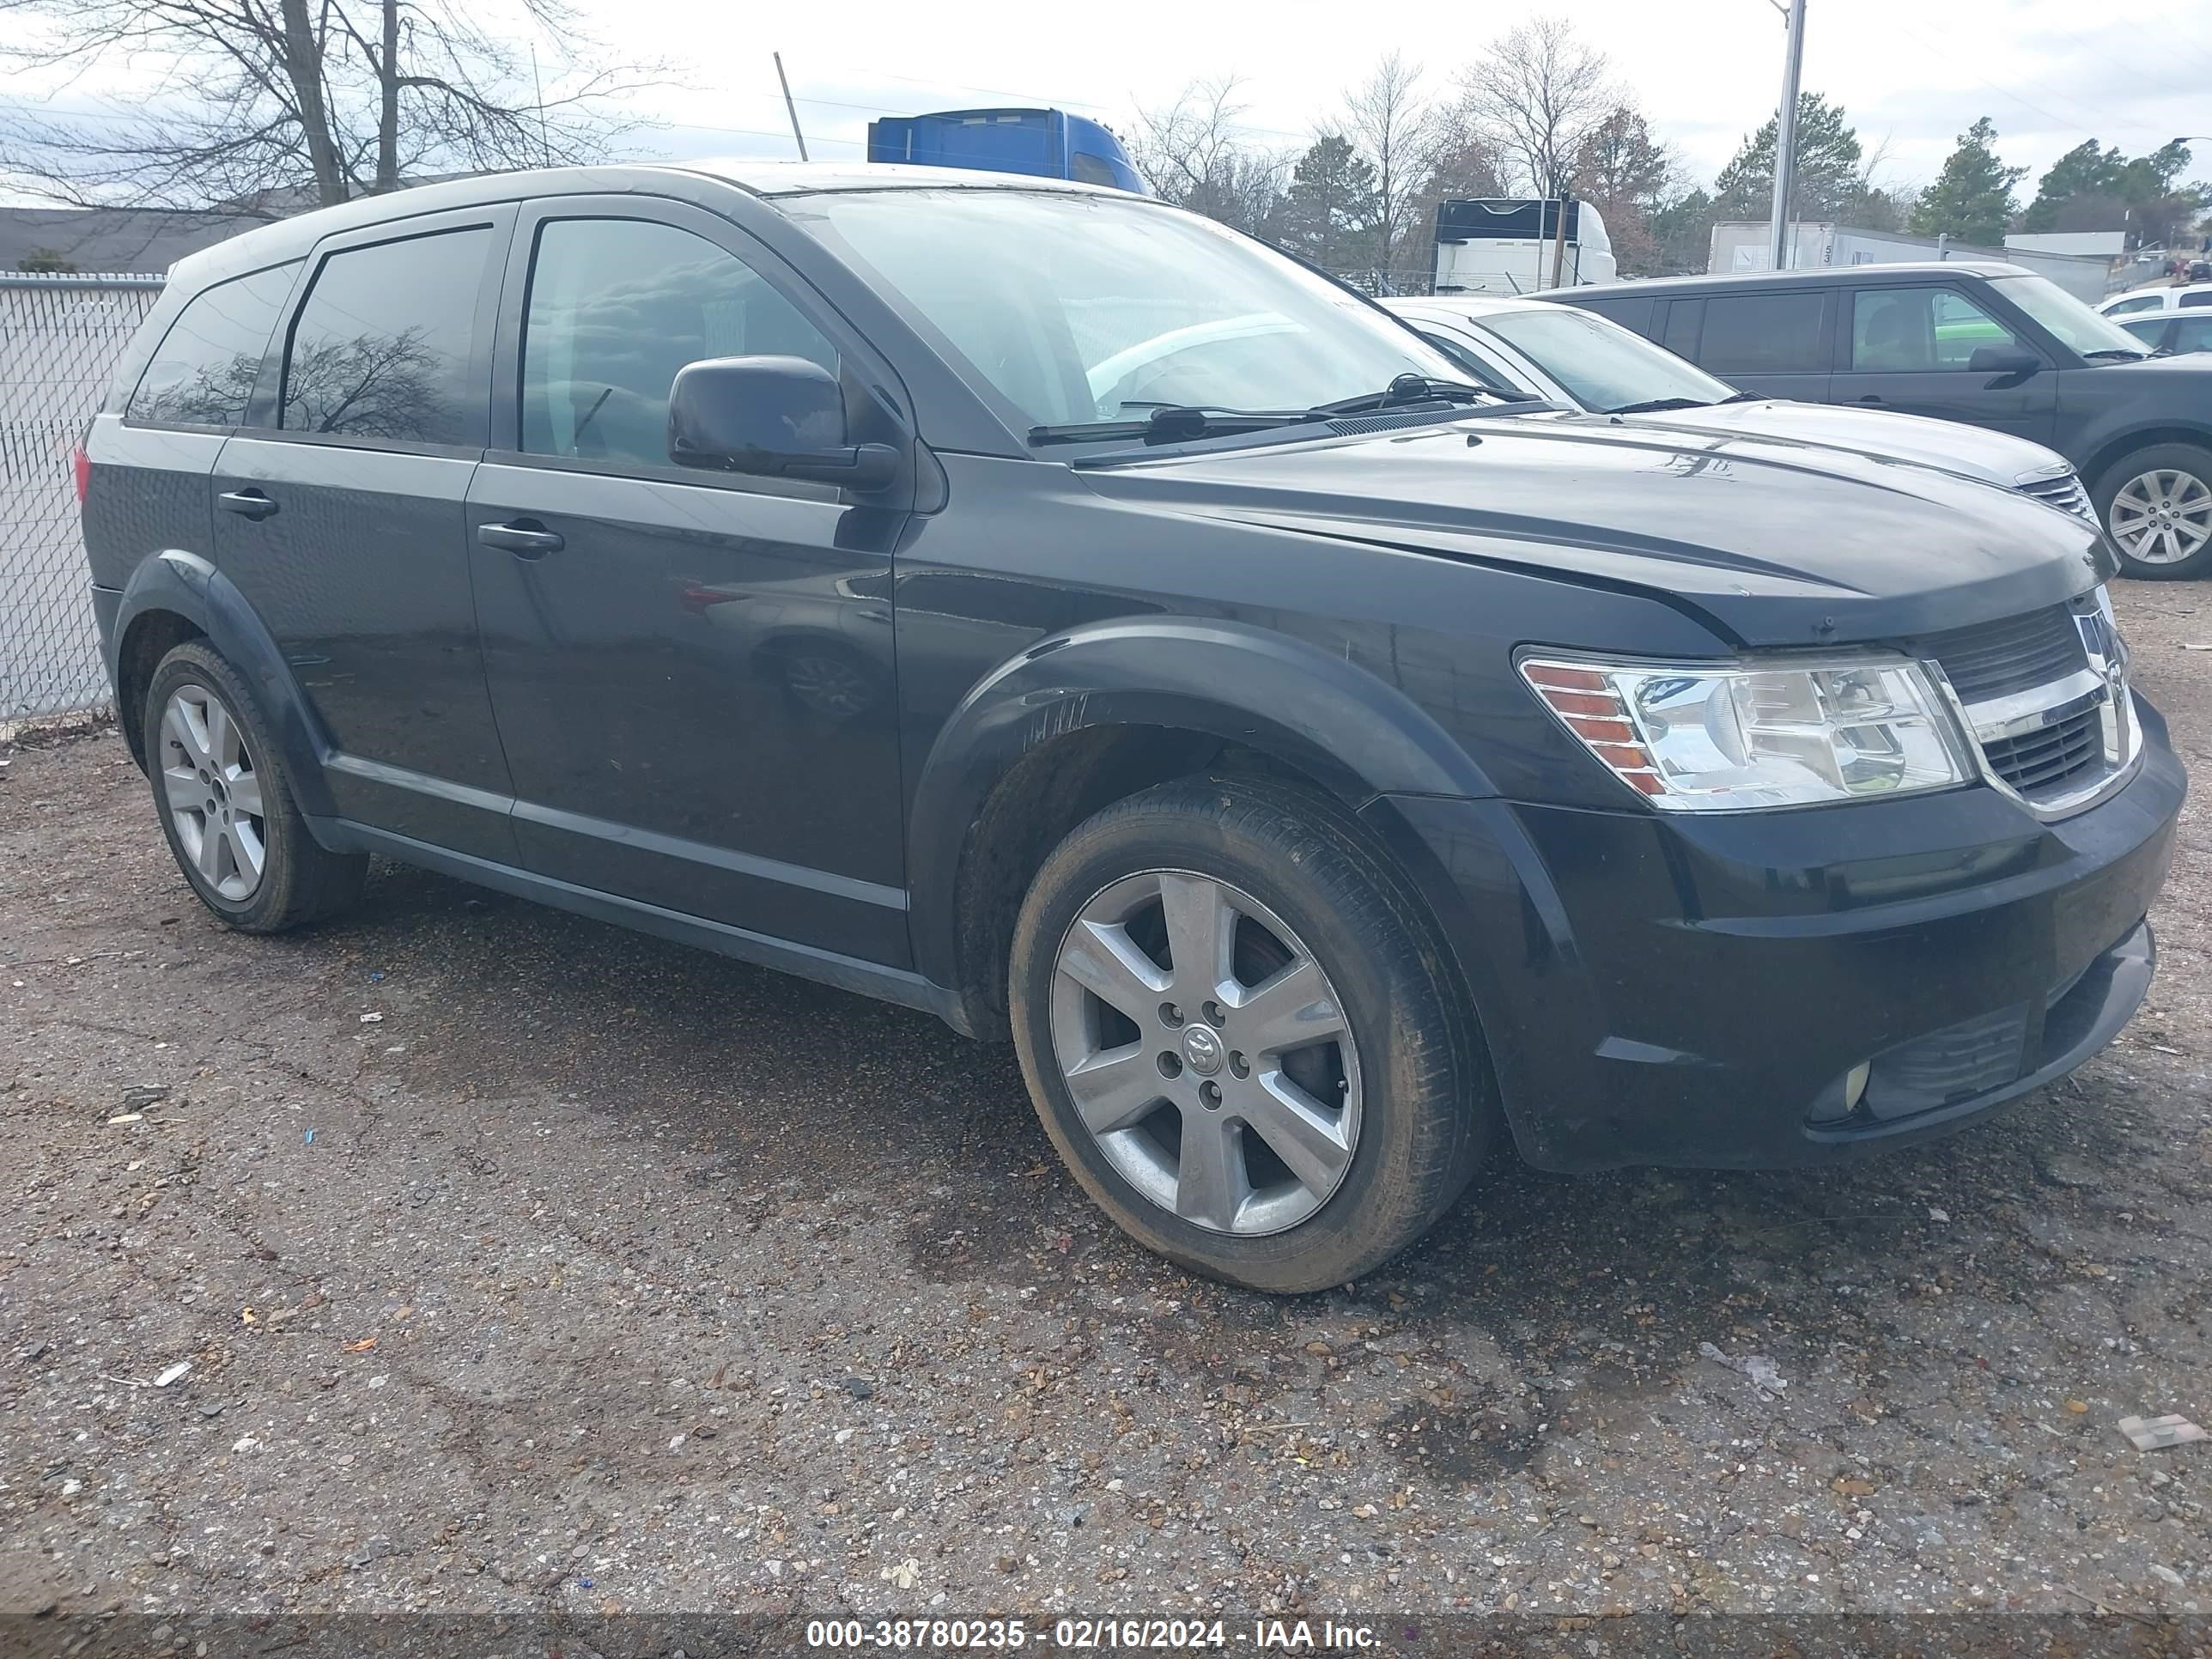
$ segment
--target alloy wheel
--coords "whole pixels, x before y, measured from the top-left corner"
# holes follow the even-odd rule
[[[1115,880],[1083,905],[1055,956],[1049,1022],[1055,1057],[1081,1121],[1113,1167],[1150,1202],[1207,1231],[1250,1237],[1280,1232],[1310,1218],[1330,1199],[1349,1171],[1358,1139],[1363,1099],[1358,1051],[1340,1001],[1312,951],[1267,906],[1228,882],[1189,872],[1158,869]]]
[[[260,884],[266,863],[265,824],[261,783],[236,719],[217,696],[204,685],[187,683],[173,690],[164,709],[161,728],[161,781],[179,843],[190,865],[211,890],[234,902],[249,900]]]
[[[2112,500],[2109,527],[2114,541],[2127,556],[2144,564],[2173,564],[2191,557],[2212,542],[2212,485],[2193,473],[2171,468],[2144,472],[2123,485]]]

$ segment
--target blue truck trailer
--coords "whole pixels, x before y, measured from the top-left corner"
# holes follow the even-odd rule
[[[1099,123],[1054,109],[1009,108],[956,111],[875,119],[867,129],[869,161],[942,166],[1069,179],[1148,195],[1149,190],[1117,138]]]

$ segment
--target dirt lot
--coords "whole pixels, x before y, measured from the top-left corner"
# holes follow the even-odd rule
[[[2210,1425],[2212,817],[2197,797],[2157,923],[2164,959],[2149,1002],[2116,1047],[2071,1081],[1948,1143],[1821,1175],[1542,1176],[1500,1152],[1461,1208],[1415,1253],[1348,1293],[1273,1301],[1182,1277],[1110,1231],[1054,1164],[1006,1051],[969,1045],[928,1019],[388,866],[356,918],[304,937],[249,939],[215,927],[173,870],[122,744],[100,737],[14,752],[0,778],[0,1108],[11,1153],[0,1254],[0,1607],[18,1609],[690,1609],[913,1612],[1946,1610],[2185,1614],[2212,1606],[2212,1442],[2139,1453],[2115,1421],[2177,1411]],[[2141,687],[2166,710],[2193,771],[2211,776],[2211,587],[2123,585]],[[1704,1347],[1771,1358],[1787,1387],[1772,1399]]]

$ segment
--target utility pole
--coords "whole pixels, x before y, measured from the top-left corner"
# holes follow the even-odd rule
[[[779,51],[772,54],[800,160],[805,161],[810,160]]]
[[[1769,0],[1786,20],[1788,33],[1783,92],[1778,116],[1774,189],[1770,226],[1771,268],[1778,271],[1789,266],[1789,205],[1796,165],[1796,132],[1807,0]]]
[[[1563,285],[1566,216],[1574,198],[1571,191],[1563,186],[1556,201],[1552,204],[1555,215],[1555,231],[1551,276],[1549,286],[1554,288]]]

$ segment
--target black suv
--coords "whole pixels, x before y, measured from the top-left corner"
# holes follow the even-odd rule
[[[2152,348],[2042,277],[2006,263],[1960,261],[1681,278],[1573,289],[1540,295],[1593,310],[1652,339],[1737,386],[1770,397],[1873,407],[1971,423],[2029,439],[2060,452],[2083,477],[2129,574],[2144,577],[2197,576],[2212,570],[2212,356],[2153,358]]]
[[[356,898],[375,853],[930,1012],[975,1036],[1012,1037],[1042,1121],[1079,1182],[1132,1234],[1180,1262],[1249,1285],[1296,1291],[1346,1282],[1407,1244],[1455,1200],[1500,1122],[1531,1162],[1560,1170],[1650,1161],[1743,1167],[1839,1157],[1951,1128],[2081,1064],[2130,1017],[2153,969],[2147,924],[2185,785],[2157,714],[2130,692],[2094,526],[2016,492],[1877,457],[1567,411],[1463,384],[1419,337],[1358,295],[1198,216],[1127,194],[993,174],[771,167],[558,171],[444,183],[253,231],[181,264],[88,435],[84,531],[121,720],[184,876],[221,921],[261,932],[326,916]]]

